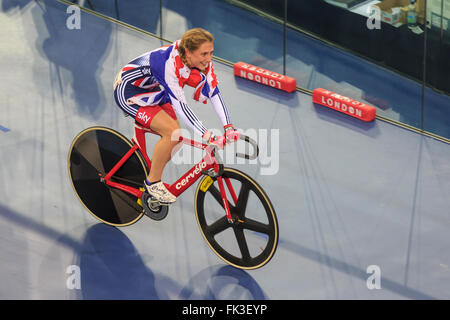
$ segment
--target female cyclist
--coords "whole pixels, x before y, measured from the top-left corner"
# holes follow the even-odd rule
[[[120,108],[135,119],[135,125],[140,125],[161,136],[161,138],[154,147],[150,172],[144,184],[149,194],[163,204],[168,204],[176,201],[176,197],[167,190],[161,179],[164,167],[171,157],[172,149],[178,144],[179,132],[180,127],[177,119],[177,115],[191,128],[202,137],[205,142],[223,148],[226,141],[236,141],[239,137],[239,132],[235,130],[232,124],[226,107],[217,86],[218,82],[213,69],[212,60],[214,48],[214,37],[207,31],[200,28],[194,28],[186,32],[180,40],[175,41],[172,45],[156,49],[143,54],[131,61],[121,69],[114,81],[114,94],[116,102]],[[195,88],[193,99],[205,103],[210,100],[224,127],[225,132],[224,136],[216,136],[204,126],[187,104],[183,89],[186,84]]]

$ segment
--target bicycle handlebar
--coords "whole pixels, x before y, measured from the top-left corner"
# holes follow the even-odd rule
[[[253,155],[244,154],[240,153],[236,153],[236,156],[239,157],[247,159],[253,160],[257,158],[259,154],[259,148],[256,142],[248,136],[244,135],[240,135],[240,140],[244,140],[245,141],[253,146]]]
[[[216,162],[219,166],[219,172],[217,173],[204,170],[201,171],[201,173],[207,175],[211,177],[214,177],[221,176],[223,172],[223,164],[219,154],[216,154],[217,146],[213,145],[208,145],[205,149],[212,153],[211,154],[215,159]],[[239,157],[247,159],[253,160],[257,158],[259,154],[259,148],[257,144],[254,140],[247,136],[243,135],[241,135],[239,140],[243,140],[253,146],[253,154],[251,155],[240,153],[236,153],[236,156]]]
[[[240,135],[240,140],[243,140],[253,146],[253,154],[251,155],[240,153],[236,153],[236,156],[239,157],[251,160],[253,160],[257,158],[259,154],[259,148],[257,143],[252,139],[248,136],[244,135]],[[219,160],[218,163],[221,164],[220,157],[214,152],[217,150],[217,146],[213,145],[209,145],[208,147],[210,148],[211,152],[214,156],[218,158],[217,160]]]

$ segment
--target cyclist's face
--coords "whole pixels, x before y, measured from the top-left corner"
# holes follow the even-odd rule
[[[186,49],[186,56],[188,63],[191,68],[195,67],[203,71],[207,69],[208,66],[212,59],[214,48],[214,46],[212,42],[203,42],[197,50],[193,51],[192,52]]]

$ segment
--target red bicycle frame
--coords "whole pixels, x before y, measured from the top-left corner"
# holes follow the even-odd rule
[[[204,158],[180,178],[171,185],[165,184],[166,188],[177,197],[195,183],[202,175],[202,171],[210,171],[211,169],[218,175],[221,166],[214,155],[214,149],[207,145],[184,137],[180,137],[180,142],[201,149],[206,150],[206,154]],[[151,165],[151,161],[148,156],[146,149],[146,144],[145,133],[149,132],[156,134],[155,132],[135,124],[135,133],[132,139],[133,146],[130,149],[112,169],[107,173],[103,179],[107,185],[119,189],[132,195],[140,199],[144,191],[117,182],[111,181],[111,178],[130,157],[139,149],[150,171]],[[223,181],[224,179],[235,205],[237,204],[237,197],[231,182],[228,178],[223,179],[219,174],[217,179],[223,204],[228,219],[231,223],[233,221],[228,203],[226,192]]]

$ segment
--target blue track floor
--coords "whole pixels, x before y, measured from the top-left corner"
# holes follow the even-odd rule
[[[8,263],[0,263],[0,299],[380,299],[450,299],[450,237],[450,150],[449,145],[378,120],[368,124],[312,103],[311,96],[297,92],[289,94],[235,77],[230,66],[214,63],[221,89],[235,125],[246,132],[267,133],[266,137],[258,135],[261,155],[257,163],[229,164],[246,172],[260,183],[272,201],[278,216],[280,240],[275,257],[263,268],[252,271],[242,271],[226,265],[211,251],[200,234],[194,215],[194,189],[188,191],[171,207],[167,218],[159,222],[144,218],[129,227],[115,228],[101,224],[88,213],[74,194],[68,175],[67,156],[72,139],[83,129],[95,125],[111,127],[131,138],[133,122],[116,107],[112,93],[112,82],[118,69],[132,58],[161,44],[158,40],[82,12],[81,30],[67,30],[66,25],[66,6],[53,0],[15,2],[1,0],[0,63],[2,80],[0,117],[0,259]],[[209,128],[220,128],[220,123],[211,106],[188,102]],[[171,182],[189,168],[188,164],[170,163],[164,173],[164,180]],[[367,283],[373,266],[380,269],[380,289],[369,289]],[[81,283],[78,289],[69,286],[70,272],[74,266],[81,270]]]

